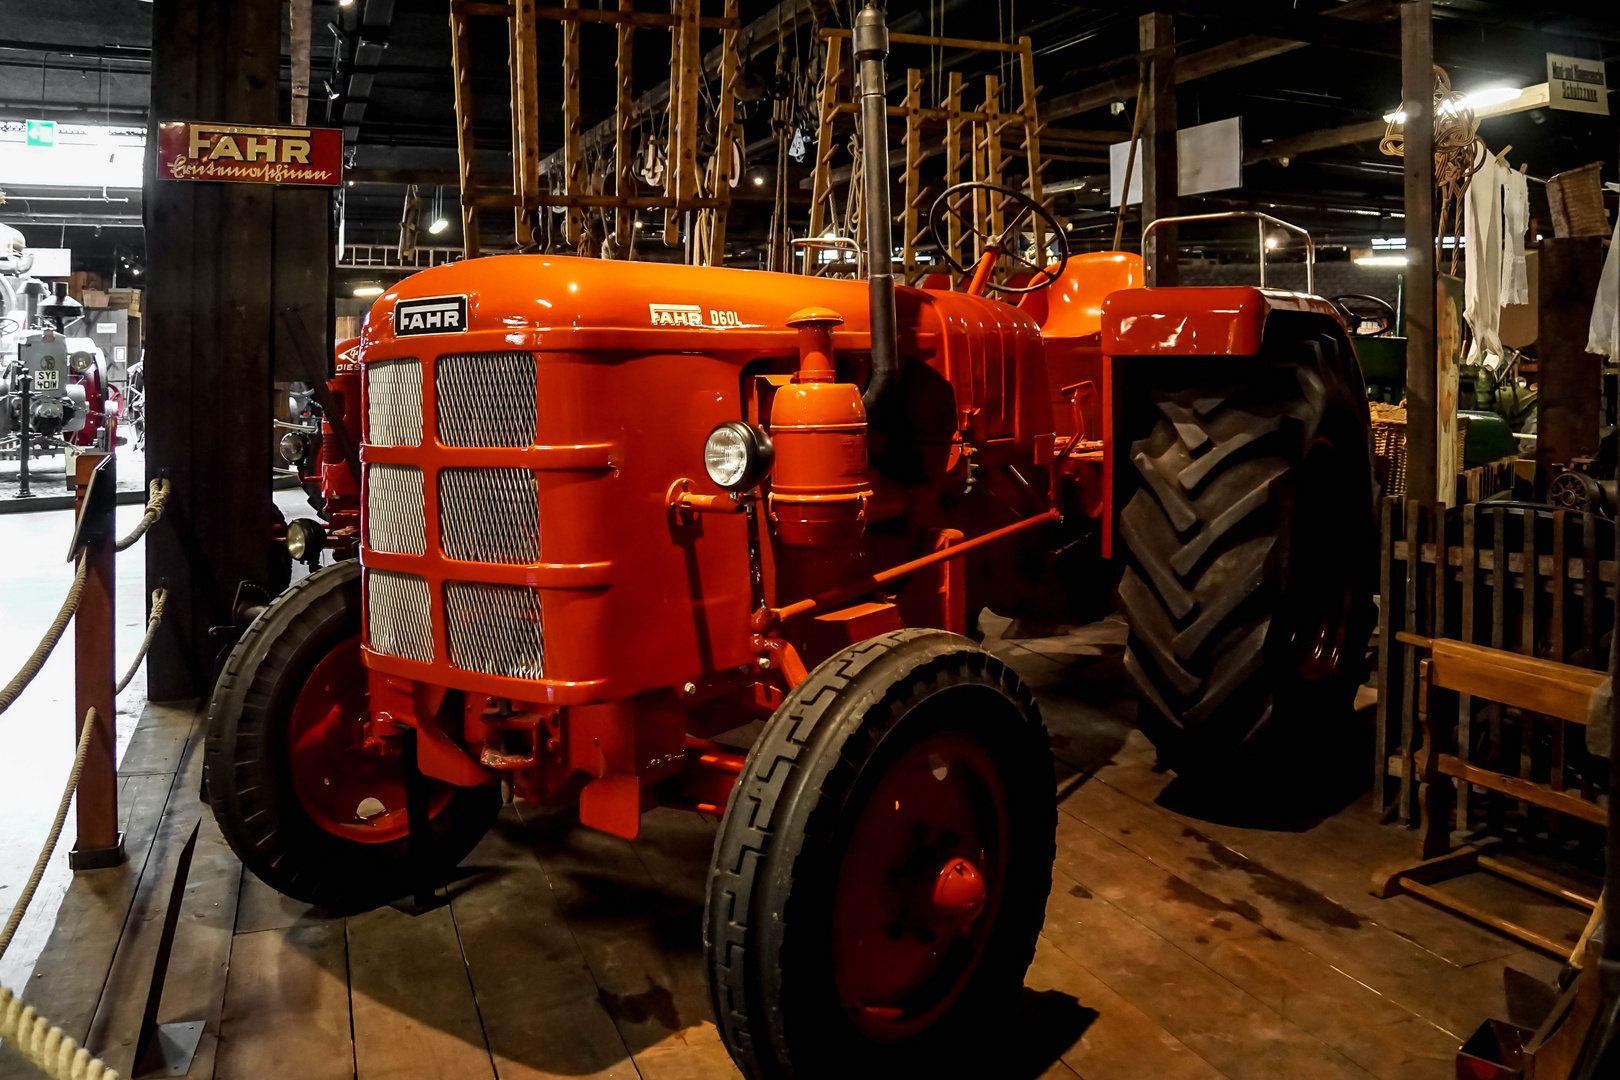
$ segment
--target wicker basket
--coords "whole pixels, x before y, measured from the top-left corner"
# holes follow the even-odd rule
[[[1385,495],[1398,497],[1405,494],[1406,468],[1406,409],[1400,406],[1371,402],[1370,406],[1376,477]]]
[[[1370,402],[1375,474],[1385,496],[1398,497],[1405,495],[1407,466],[1406,445],[1407,411],[1405,407],[1374,402]],[[1468,418],[1459,415],[1456,436],[1456,460],[1459,471],[1464,467],[1466,437]]]
[[[1557,174],[1547,181],[1547,191],[1556,237],[1610,236],[1610,229],[1605,208],[1600,174],[1602,162],[1594,163]]]

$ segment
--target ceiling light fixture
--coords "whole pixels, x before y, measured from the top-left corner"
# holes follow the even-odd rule
[[[380,295],[385,291],[381,285],[370,284],[356,286],[353,290],[353,295],[360,298],[369,297]]]
[[[1386,267],[1405,266],[1408,260],[1406,254],[1402,253],[1368,255],[1357,257],[1353,261],[1357,266],[1378,267]]]

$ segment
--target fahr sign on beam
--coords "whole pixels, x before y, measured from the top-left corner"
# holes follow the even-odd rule
[[[326,186],[337,187],[341,180],[343,131],[335,128],[280,127],[192,122],[164,122],[159,125],[158,176],[166,179]]]

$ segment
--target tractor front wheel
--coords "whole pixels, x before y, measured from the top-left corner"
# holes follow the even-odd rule
[[[360,654],[360,566],[347,559],[309,575],[278,597],[249,627],[230,654],[209,706],[205,766],[208,798],[224,836],[248,869],[279,892],[335,911],[357,910],[410,892],[423,880],[438,881],[468,854],[492,824],[501,802],[494,787],[462,788],[426,779],[431,841],[426,866],[412,860],[405,792],[405,763],[398,747],[366,741],[367,678]]]
[[[1129,463],[1138,486],[1119,518],[1119,534],[1129,557],[1118,591],[1131,628],[1124,665],[1140,696],[1139,722],[1166,764],[1180,771],[1213,775],[1275,761],[1309,761],[1340,740],[1356,687],[1365,673],[1365,650],[1374,620],[1377,523],[1367,404],[1359,369],[1341,331],[1302,324],[1259,357],[1177,359],[1143,365],[1126,396]]]
[[[705,951],[716,1020],[735,1062],[751,1080],[828,1075],[908,1076],[930,1061],[959,1064],[966,1033],[978,1030],[1015,999],[1033,952],[1050,883],[1056,817],[1053,769],[1046,733],[1031,695],[1011,669],[964,638],[936,630],[907,629],[852,646],[823,663],[789,695],[749,754],[716,838],[704,928]]]

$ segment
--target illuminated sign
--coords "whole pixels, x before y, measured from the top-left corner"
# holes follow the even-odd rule
[[[26,123],[26,145],[32,147],[51,147],[55,145],[56,137],[56,125],[54,121],[29,119]]]
[[[343,136],[341,128],[280,127],[192,122],[166,122],[159,125],[158,176],[166,179],[260,183],[292,185],[339,186],[341,179]]]

